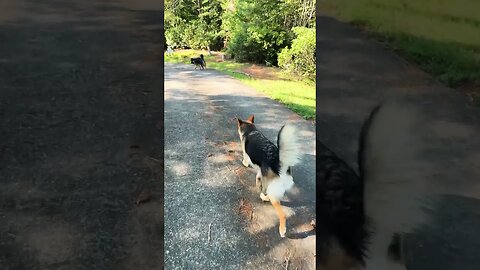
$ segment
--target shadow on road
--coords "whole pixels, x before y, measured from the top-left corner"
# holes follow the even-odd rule
[[[0,192],[0,263],[4,269],[127,269],[137,268],[163,269],[162,240],[163,236],[162,149],[163,132],[159,131],[162,112],[162,82],[159,74],[163,73],[159,31],[162,25],[160,11],[127,9],[110,1],[68,3],[59,1],[9,1],[0,12],[0,79],[2,86],[0,97],[2,121],[0,121],[0,181],[2,185]],[[136,193],[142,190],[150,191],[150,202],[135,206]],[[16,16],[2,16],[5,12]]]
[[[314,269],[314,233],[309,224],[315,215],[315,191],[312,187],[314,171],[314,157],[311,153],[314,147],[314,134],[309,123],[303,120],[281,105],[253,91],[232,78],[214,71],[191,71],[187,65],[170,65],[166,70],[165,119],[166,129],[166,165],[167,174],[166,183],[166,231],[171,233],[172,240],[168,240],[169,258],[167,267],[186,267],[194,261],[201,261],[201,267],[226,267],[226,269],[250,269],[282,267],[286,255],[291,256],[291,265],[304,269]],[[289,231],[287,238],[283,239],[278,236],[278,218],[271,204],[261,202],[255,183],[255,172],[241,165],[241,152],[236,126],[235,116],[246,118],[251,113],[256,114],[258,128],[275,142],[278,131],[288,118],[299,126],[299,136],[303,143],[302,150],[305,154],[302,163],[293,172],[298,187],[285,199],[284,208],[288,214],[287,224]],[[215,241],[209,244],[204,242],[210,221],[217,228]],[[204,233],[183,233],[196,224],[198,219],[202,225]],[[182,189],[193,192],[188,202],[180,200],[178,196]],[[184,163],[186,167],[180,175],[169,169],[174,167],[181,168],[180,163]],[[181,247],[192,246],[187,254]]]
[[[477,179],[480,174],[480,142],[474,135],[480,133],[480,110],[467,105],[467,100],[464,95],[437,82],[426,74],[374,41],[369,40],[356,29],[349,25],[328,17],[319,16],[316,21],[319,28],[317,39],[317,48],[321,53],[317,53],[317,97],[318,101],[317,116],[317,138],[347,161],[353,168],[357,168],[356,155],[361,124],[375,104],[387,101],[394,101],[409,105],[417,110],[422,119],[415,130],[415,139],[422,147],[422,151],[415,162],[426,166],[421,173],[425,176],[417,181],[424,181],[428,188],[428,193],[435,199],[428,203],[426,211],[430,217],[429,221],[408,238],[408,259],[409,269],[476,269],[480,263],[479,257],[472,254],[479,252],[480,235],[475,230],[480,226],[478,201],[480,197],[480,191]],[[395,126],[396,119],[391,119],[391,125]],[[411,197],[405,196],[405,200],[411,200]],[[409,177],[415,177],[415,171]]]

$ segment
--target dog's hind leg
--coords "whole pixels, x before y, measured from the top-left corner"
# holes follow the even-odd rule
[[[261,197],[262,201],[266,202],[270,201],[270,200],[269,196],[265,195],[262,191],[260,194],[260,199]]]
[[[270,201],[275,209],[279,218],[279,232],[281,237],[285,237],[286,231],[286,217],[284,212],[280,203],[281,202],[275,199],[270,196],[269,196]]]
[[[261,182],[262,177],[261,170],[258,170],[256,177],[256,186],[259,186]]]
[[[273,196],[268,196],[270,200],[271,203],[275,209],[279,218],[279,232],[281,237],[285,237],[286,231],[286,217],[284,212],[283,211],[280,201],[275,198],[271,197]]]

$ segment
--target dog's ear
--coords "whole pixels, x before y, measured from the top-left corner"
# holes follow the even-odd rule
[[[237,125],[240,126],[242,126],[240,125],[244,122],[239,118],[237,116],[236,120],[237,118]]]
[[[253,114],[249,116],[247,120],[249,122],[253,124],[254,122],[254,115]]]

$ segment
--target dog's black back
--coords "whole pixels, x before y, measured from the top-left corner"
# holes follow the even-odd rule
[[[195,64],[196,67],[200,66],[202,70],[203,69],[206,67],[206,62],[205,62],[203,54],[200,54],[200,57],[196,58],[191,58],[191,64]]]
[[[254,164],[260,167],[263,175],[267,175],[269,169],[277,175],[278,175],[280,170],[280,165],[278,147],[267,138],[252,124],[248,124],[244,129],[245,151],[249,156],[253,164]]]
[[[191,64],[196,64],[194,65],[199,66],[203,67],[203,60],[200,58],[191,58]]]

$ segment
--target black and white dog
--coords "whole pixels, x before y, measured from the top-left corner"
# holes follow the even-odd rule
[[[365,265],[364,258],[366,254],[368,238],[370,233],[364,208],[364,189],[362,169],[359,175],[344,161],[317,139],[316,173],[317,211],[320,215],[317,219],[317,237],[322,241],[317,258],[318,269],[329,270],[346,270]],[[376,106],[363,126],[360,138],[360,148],[358,152],[359,164],[363,168],[364,141],[371,122],[380,108]]]
[[[368,118],[363,124],[359,138],[358,162],[359,174],[317,139],[317,165],[316,170],[317,210],[317,236],[321,242],[317,256],[317,269],[328,270],[351,270],[355,269],[382,270],[405,270],[404,236],[424,220],[417,198],[421,198],[425,189],[420,182],[421,178],[408,177],[415,171],[420,171],[414,159],[415,145],[409,133],[417,116],[410,110],[396,106],[379,105],[372,110]]]
[[[290,125],[284,125],[278,133],[277,142],[277,146],[269,140],[258,130],[254,124],[254,116],[252,115],[246,120],[237,119],[238,123],[238,133],[240,137],[243,153],[243,165],[247,167],[252,166],[257,170],[256,182],[260,187],[260,198],[264,201],[270,201],[275,208],[280,221],[279,228],[280,237],[284,237],[286,233],[286,218],[281,206],[280,200],[282,199],[286,191],[292,188],[294,184],[291,171],[291,167],[299,163],[300,159],[300,153],[294,127]]]
[[[197,69],[197,67],[201,67],[199,68],[202,69],[202,70],[206,68],[206,62],[205,62],[203,54],[200,54],[200,57],[196,58],[191,58],[191,64],[193,64],[195,65],[195,69]]]

